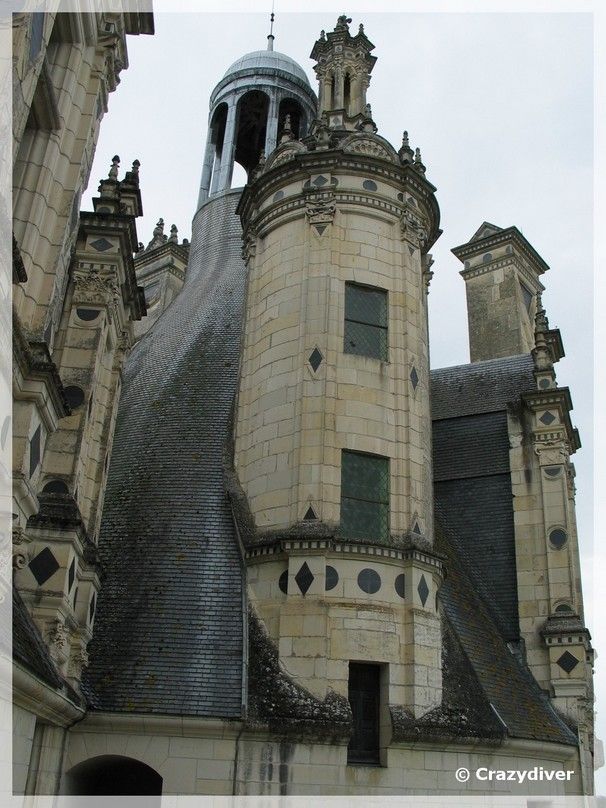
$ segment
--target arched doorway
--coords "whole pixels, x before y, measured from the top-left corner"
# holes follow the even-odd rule
[[[64,794],[74,796],[148,796],[161,795],[163,779],[154,769],[142,762],[132,758],[116,755],[101,755],[82,762],[76,765],[65,774]],[[148,808],[159,808],[160,800],[147,803]]]

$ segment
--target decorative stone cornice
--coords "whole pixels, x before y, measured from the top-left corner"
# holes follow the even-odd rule
[[[550,268],[546,263],[516,227],[512,226],[504,229],[480,239],[476,239],[454,248],[450,251],[460,260],[463,261],[469,258],[486,252],[497,247],[513,244],[527,259],[537,275],[542,274]],[[462,270],[461,275],[472,270]]]
[[[336,175],[350,174],[370,178],[378,178],[394,190],[383,193],[366,193],[340,186],[333,188],[337,205],[360,205],[398,217],[402,215],[407,195],[414,198],[427,230],[427,240],[423,249],[429,249],[441,233],[439,226],[440,211],[435,196],[435,187],[421,174],[410,165],[401,165],[372,155],[347,153],[341,148],[329,148],[322,150],[300,151],[285,163],[276,166],[269,163],[245,189],[240,199],[236,212],[241,218],[244,230],[252,221],[261,236],[272,220],[290,212],[294,213],[304,205],[302,194],[290,195],[267,206],[259,213],[260,205],[288,185],[301,181],[302,187],[311,175],[322,173]]]
[[[480,276],[508,266],[513,266],[528,285],[542,292],[545,288],[535,275],[523,264],[515,254],[511,253],[494,260],[476,266],[461,270],[460,275],[466,280]]]
[[[362,556],[401,562],[408,561],[413,561],[431,568],[442,577],[445,577],[444,557],[425,548],[421,549],[411,545],[407,547],[400,548],[364,543],[353,543],[332,537],[318,538],[303,537],[283,539],[277,538],[270,543],[256,546],[251,546],[246,549],[245,558],[249,561],[257,561],[275,556],[333,554],[358,557]]]
[[[565,387],[560,387],[530,392],[522,394],[521,398],[527,408],[537,415],[541,411],[556,410],[559,416],[559,423],[557,420],[543,426],[536,424],[533,429],[533,438],[536,444],[543,444],[551,447],[561,444],[562,440],[566,441],[571,455],[581,446],[578,430],[572,426],[570,415],[572,404],[569,388]]]
[[[64,388],[56,366],[51,357],[45,342],[27,341],[16,316],[13,316],[13,354],[15,362],[25,379],[35,379],[44,383],[58,419],[71,413],[65,394]]]

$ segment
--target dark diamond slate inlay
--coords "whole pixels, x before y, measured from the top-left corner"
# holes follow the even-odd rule
[[[306,561],[304,563],[295,576],[295,580],[302,594],[305,595],[314,580],[314,576],[311,571]]]
[[[556,416],[554,416],[551,412],[547,411],[542,415],[539,419],[543,424],[547,426],[551,424],[552,422],[556,420]]]
[[[90,246],[94,248],[97,251],[103,252],[113,247],[113,244],[104,237],[102,237],[90,243]]]
[[[314,372],[316,372],[320,365],[323,359],[321,352],[315,347],[309,358],[309,362]]]
[[[316,520],[317,516],[313,508],[313,507],[310,506],[305,514],[304,519],[305,520],[307,521],[312,520]]]
[[[40,461],[41,443],[41,428],[39,425],[30,441],[30,457],[29,472],[31,478],[38,466]]]
[[[374,594],[380,589],[381,583],[381,579],[379,575],[375,570],[368,568],[361,570],[358,576],[358,584],[361,590],[368,594]]]
[[[92,621],[93,618],[95,613],[96,603],[96,598],[94,593],[93,595],[90,602],[89,611],[89,621]]]
[[[339,581],[339,576],[337,570],[331,566],[326,566],[325,583],[325,590],[330,591],[334,589],[337,585]]]
[[[419,379],[418,374],[414,365],[410,373],[410,379],[413,386],[413,388],[415,391],[419,381]]]
[[[421,529],[420,529],[418,521],[415,521],[415,522],[412,529],[415,534],[420,535],[422,534]]]
[[[75,576],[75,559],[73,559],[69,569],[68,576],[68,593],[70,592],[74,582]]]
[[[424,607],[426,602],[429,594],[429,589],[424,575],[422,575],[417,589],[422,604]]]
[[[281,574],[279,578],[278,584],[279,588],[284,594],[288,594],[288,570],[284,570]]]
[[[320,175],[313,180],[312,184],[319,188],[326,184],[329,181],[322,175]]]
[[[44,584],[58,570],[60,566],[50,549],[46,547],[29,563],[29,567],[38,585]]]
[[[570,674],[575,667],[579,664],[579,660],[573,655],[570,652],[566,651],[560,657],[557,661],[557,663],[566,673]]]
[[[315,226],[314,224],[315,229],[320,237],[326,229],[327,225],[320,225],[316,224]]]
[[[409,245],[408,247],[410,255],[414,255],[415,250],[416,249]]]
[[[397,576],[394,583],[395,590],[398,595],[403,599],[405,598],[405,575],[402,573]]]

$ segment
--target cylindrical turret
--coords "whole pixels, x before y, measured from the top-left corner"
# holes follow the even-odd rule
[[[273,50],[273,35],[268,41],[268,50],[249,53],[237,60],[227,71],[212,93],[210,101],[209,127],[199,194],[198,207],[211,195],[221,193],[231,187],[234,162],[240,163],[248,173],[258,163],[261,152],[268,154],[276,147],[279,133],[283,127],[286,115],[290,115],[291,124],[298,137],[305,136],[316,113],[316,97],[302,68],[288,56]]]
[[[440,561],[432,554],[433,522],[427,312],[428,249],[439,234],[439,208],[419,157],[413,164],[406,149],[400,154],[380,136],[368,114],[359,118],[354,129],[318,120],[304,142],[286,138],[254,175],[239,204],[249,270],[239,390],[236,410],[234,467],[251,519],[247,539],[250,597],[277,645],[285,670],[320,698],[331,689],[355,702],[359,681],[375,681],[381,704],[399,704],[419,716],[436,705],[441,699],[441,639],[436,597],[442,574]]]

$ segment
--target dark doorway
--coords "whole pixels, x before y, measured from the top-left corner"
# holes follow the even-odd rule
[[[73,767],[65,776],[65,794],[83,796],[109,795],[114,796],[145,796],[162,795],[162,777],[153,769],[140,761],[126,757],[114,755],[103,755],[82,762]],[[146,803],[149,808],[160,807],[160,800]]]
[[[380,765],[380,746],[379,733],[380,711],[380,666],[350,662],[349,669],[349,700],[353,716],[353,733],[348,748],[348,764],[355,764]]]

